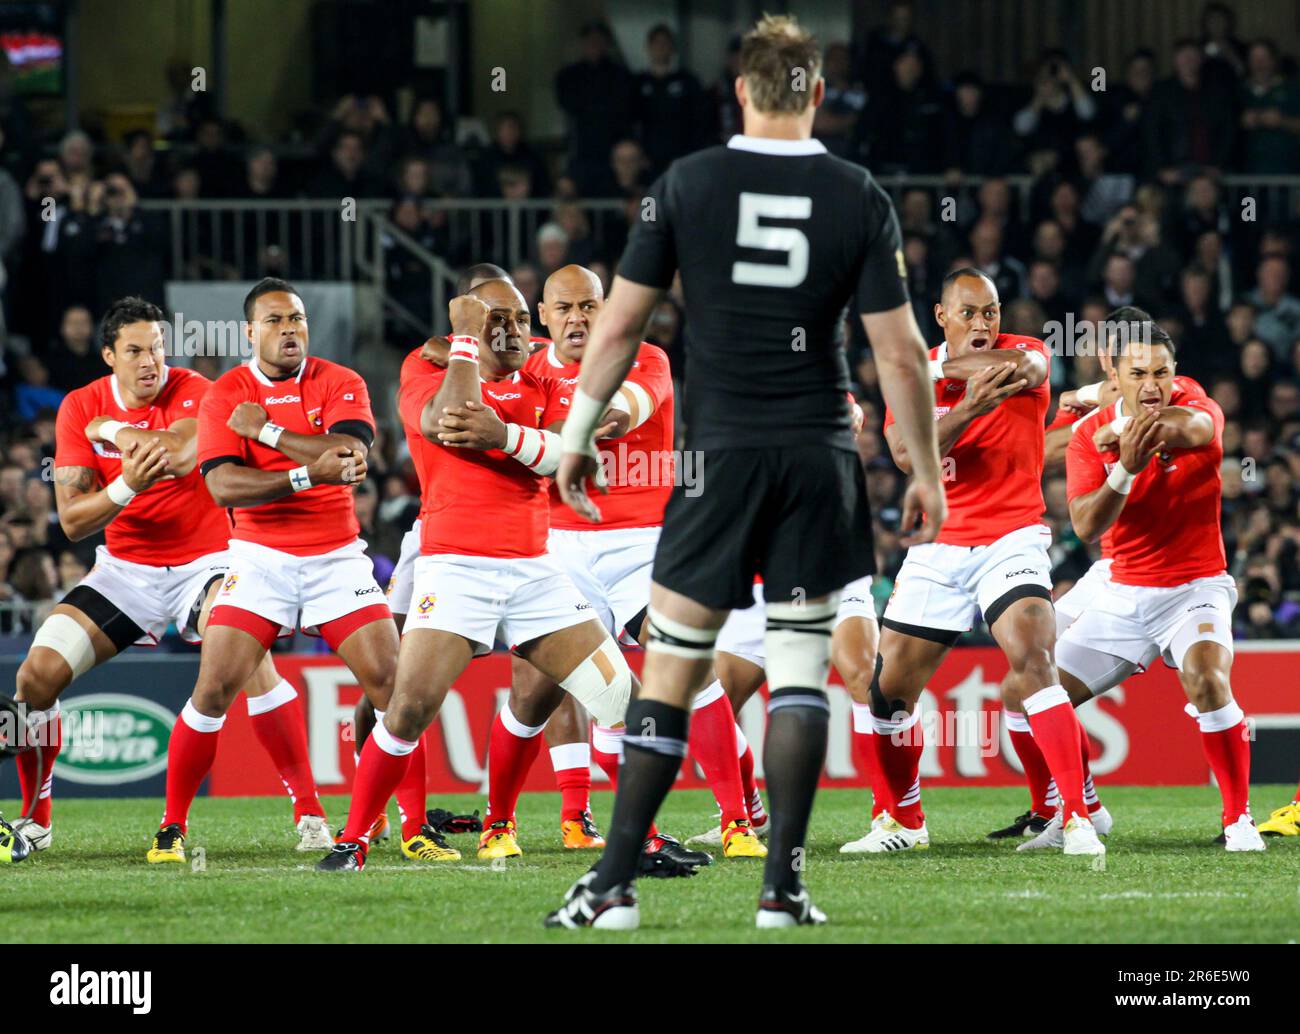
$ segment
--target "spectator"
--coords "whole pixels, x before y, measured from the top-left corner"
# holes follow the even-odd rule
[[[984,217],[977,221],[972,229],[969,240],[971,251],[972,264],[986,274],[996,286],[1000,300],[1005,304],[1021,296],[1024,292],[1026,271],[1023,265],[1012,256],[1004,252],[1004,237],[1002,229],[992,217]]]
[[[852,79],[852,64],[850,48],[844,43],[833,43],[825,47],[823,77],[826,84],[824,101],[816,110],[812,134],[823,143],[831,153],[853,161],[859,157],[861,124],[867,103],[867,94],[862,84]]]
[[[226,127],[219,118],[207,118],[199,123],[195,137],[196,149],[188,163],[199,173],[204,196],[211,198],[230,198],[238,195],[238,186],[243,177],[241,162],[230,150],[227,143]]]
[[[921,76],[931,87],[934,82],[933,61],[929,50],[914,30],[915,14],[913,4],[908,0],[895,0],[890,4],[887,24],[870,29],[859,66],[866,70],[868,91],[873,92],[885,88],[889,81],[890,71],[899,55],[908,50],[917,57],[921,66]]]
[[[584,196],[599,196],[607,181],[607,170],[611,152],[634,119],[632,79],[627,69],[614,53],[612,33],[604,22],[588,22],[580,31],[581,59],[561,69],[556,80],[557,100],[569,121],[569,171]]]
[[[735,81],[739,75],[739,64],[741,44],[741,37],[735,34],[729,41],[722,71],[709,90],[716,133],[714,141],[724,143],[732,136],[742,131],[741,110],[735,94]]]
[[[567,262],[569,241],[568,233],[556,222],[547,222],[540,227],[536,236],[536,249],[537,261],[543,281]]]
[[[1063,50],[1051,50],[1041,59],[1034,81],[1033,93],[1029,104],[1016,113],[1012,121],[1013,128],[1028,153],[1029,169],[1036,172],[1057,165],[1083,126],[1092,122],[1096,115],[1096,103],[1080,82]]]
[[[1045,322],[1052,322],[1064,325],[1067,310],[1072,308],[1071,302],[1063,295],[1059,272],[1055,264],[1042,260],[1034,260],[1029,267],[1027,277],[1027,298],[1037,304],[1044,313]]]
[[[976,73],[966,72],[955,79],[952,99],[947,114],[944,134],[945,148],[944,168],[949,179],[954,180],[964,175],[1001,176],[1009,172],[1014,158],[1014,146],[1003,119],[995,112],[990,112],[985,85]]]
[[[481,196],[490,197],[499,192],[499,172],[506,167],[525,171],[528,177],[530,197],[545,197],[551,194],[550,178],[543,158],[526,142],[523,120],[517,112],[509,111],[497,115],[493,123],[492,142],[480,158],[477,168],[478,191]]]
[[[365,157],[365,170],[372,181],[381,181],[387,177],[395,152],[395,137],[388,109],[382,98],[374,94],[362,96],[347,94],[340,99],[318,139],[318,146],[322,153],[332,152],[339,136],[345,133],[355,133],[361,140]],[[424,102],[420,101],[413,112],[413,120]],[[439,108],[439,129],[441,121]]]
[[[1208,273],[1195,264],[1184,269],[1180,277],[1180,303],[1176,311],[1185,331],[1178,352],[1178,366],[1180,372],[1192,377],[1204,385],[1210,383],[1212,378],[1231,371],[1233,365],[1230,350],[1231,343],[1225,323],[1212,299],[1212,280]]]
[[[1275,255],[1262,259],[1257,268],[1256,289],[1246,297],[1255,310],[1255,334],[1271,348],[1275,359],[1287,361],[1292,341],[1300,336],[1300,300],[1288,292],[1290,277],[1289,262]]]
[[[1145,144],[1145,125],[1156,74],[1155,56],[1149,49],[1141,48],[1133,53],[1126,62],[1124,81],[1106,95],[1112,98],[1105,116],[1106,123],[1104,140],[1115,171],[1136,174],[1143,172],[1151,164],[1143,159],[1143,148]]]
[[[1271,41],[1260,39],[1251,44],[1248,54],[1248,74],[1240,89],[1241,125],[1243,132],[1243,170],[1252,174],[1294,174],[1300,166],[1300,84],[1283,78],[1279,72],[1277,49]]]
[[[308,197],[338,199],[343,197],[370,198],[381,196],[384,192],[379,182],[365,170],[366,156],[364,140],[360,133],[350,130],[344,130],[335,136],[329,157],[329,164],[312,177],[307,186]]]
[[[39,358],[30,355],[20,358],[18,365],[18,370],[21,380],[14,388],[14,411],[19,420],[28,422],[34,419],[39,411],[45,408],[57,408],[63,399],[64,392],[50,385],[48,371]]]
[[[1174,74],[1154,86],[1146,134],[1146,156],[1153,164],[1146,170],[1168,186],[1184,181],[1193,167],[1220,169],[1227,168],[1233,151],[1236,123],[1232,89],[1214,76],[1205,75],[1202,51],[1196,41],[1184,38],[1174,45]]]
[[[1273,352],[1265,342],[1258,338],[1253,338],[1241,348],[1238,359],[1238,383],[1243,414],[1259,414],[1265,411],[1275,364]]]
[[[106,374],[108,370],[94,342],[94,324],[90,311],[84,306],[71,306],[65,311],[61,322],[59,339],[51,345],[48,358],[49,378],[53,387],[68,392],[84,386]]]
[[[146,129],[136,129],[126,133],[123,138],[123,169],[140,197],[149,198],[166,197],[168,190],[168,180],[162,163],[157,158],[152,134]]]
[[[417,157],[428,163],[432,190],[435,196],[453,198],[469,196],[473,189],[473,175],[467,155],[455,141],[444,123],[442,105],[436,98],[425,97],[417,101],[412,110],[401,152],[404,157]]]
[[[130,180],[123,173],[111,173],[105,180],[92,183],[81,206],[74,192],[71,216],[65,221],[60,246],[66,256],[70,274],[81,287],[82,296],[76,300],[90,305],[92,312],[105,312],[113,299],[132,294],[161,299],[164,294],[165,258],[167,254],[165,233],[155,214],[140,211],[137,206],[138,199]]]
[[[1201,19],[1201,48],[1204,55],[1206,71],[1226,82],[1235,81],[1245,73],[1245,46],[1235,35],[1236,13],[1224,3],[1210,2],[1203,9]]]
[[[892,60],[892,78],[873,93],[867,111],[871,145],[869,157],[873,170],[879,174],[938,172],[944,156],[942,133],[944,126],[944,110],[937,92],[925,81],[925,61],[917,47],[907,46]]]
[[[609,172],[606,191],[600,196],[609,196],[629,198],[640,198],[648,186],[649,163],[644,151],[635,140],[623,140],[616,144],[610,153]]]
[[[660,23],[649,30],[646,45],[649,62],[647,70],[633,78],[634,116],[653,176],[661,174],[673,160],[701,147],[706,140],[704,97],[701,85],[694,75],[678,66],[676,60],[676,38],[668,25]]]
[[[1112,173],[1107,170],[1108,152],[1098,133],[1089,131],[1078,137],[1074,144],[1074,153],[1079,175],[1079,188],[1082,199],[1080,213],[1084,220],[1094,225],[1105,225],[1117,211],[1131,200],[1136,188],[1135,178],[1127,173]]]
[[[59,160],[63,176],[70,189],[80,186],[87,189],[94,178],[94,145],[88,134],[80,130],[73,130],[65,135],[60,143]]]

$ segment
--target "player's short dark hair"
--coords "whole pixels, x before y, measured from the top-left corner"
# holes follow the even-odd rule
[[[1110,335],[1107,336],[1106,346],[1113,358],[1117,359],[1130,354],[1130,345],[1137,344],[1162,345],[1169,351],[1171,357],[1176,358],[1176,345],[1170,334],[1166,331],[1153,319],[1148,316],[1141,320],[1128,320],[1120,322],[1121,333],[1115,334],[1113,342]],[[1144,311],[1133,307],[1122,307],[1114,311],[1119,313],[1129,308],[1140,313]]]
[[[952,270],[942,279],[940,296],[941,300],[946,297],[950,288],[957,280],[970,277],[982,279],[994,287],[996,294],[996,284],[986,273],[974,266],[966,265]]]
[[[123,327],[139,322],[161,322],[165,320],[165,316],[161,308],[137,296],[126,296],[115,301],[110,305],[100,325],[100,342],[103,349],[114,350],[117,338]]]
[[[295,287],[285,280],[273,277],[266,277],[255,284],[245,297],[243,308],[245,320],[251,322],[254,306],[257,299],[264,295],[271,293],[288,293],[301,299],[301,295]]]
[[[501,279],[513,284],[513,280],[506,270],[495,264],[485,262],[472,265],[464,269],[458,278],[456,288],[458,297],[467,294],[475,283],[493,279]]]

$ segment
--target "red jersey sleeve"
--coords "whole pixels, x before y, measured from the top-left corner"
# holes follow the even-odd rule
[[[1093,442],[1093,435],[1103,420],[1088,419],[1087,423],[1075,430],[1071,437],[1066,455],[1067,498],[1071,501],[1080,496],[1086,495],[1098,489],[1106,480],[1105,462]],[[1107,407],[1108,414],[1114,407]]]
[[[246,440],[229,428],[227,423],[236,403],[228,386],[218,381],[205,394],[200,405],[199,418],[197,458],[201,469],[209,461],[224,457],[238,457],[242,463],[247,457]]]
[[[538,428],[548,428],[560,421],[566,420],[570,413],[571,391],[561,380],[540,376],[536,381],[543,396],[543,407],[538,416]]]
[[[1191,409],[1205,412],[1209,414],[1214,424],[1214,441],[1221,442],[1225,420],[1223,412],[1219,405],[1212,399],[1202,393],[1199,397],[1194,396],[1183,399],[1179,404]]]
[[[354,371],[339,367],[331,392],[327,396],[321,417],[322,425],[327,432],[336,425],[350,421],[362,421],[373,430],[375,425],[367,387],[361,376]]]
[[[59,408],[56,420],[56,450],[55,467],[77,466],[95,469],[97,465],[94,448],[85,435],[85,426],[92,417],[85,412],[81,392],[73,392],[66,396]]]
[[[175,396],[170,406],[175,420],[198,419],[203,401],[213,383],[200,374],[191,373],[178,384]]]
[[[658,347],[643,344],[637,358],[637,362],[626,379],[641,386],[651,397],[657,410],[665,400],[673,396],[673,386],[669,361],[666,353]]]
[[[404,379],[399,389],[398,398],[399,415],[404,425],[419,429],[422,410],[429,400],[434,397],[441,385],[445,374],[444,369],[434,373],[417,374]]]

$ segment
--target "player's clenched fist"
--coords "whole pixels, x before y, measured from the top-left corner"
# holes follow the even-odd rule
[[[122,452],[122,475],[128,487],[137,493],[144,491],[159,481],[169,476],[169,454],[157,437],[146,443],[129,442]]]
[[[467,295],[462,295],[452,299],[449,305],[449,313],[453,336],[471,336],[481,341],[485,338],[488,318],[491,310],[487,304],[480,299]]]
[[[1149,409],[1128,422],[1121,432],[1118,440],[1121,465],[1131,474],[1136,474],[1145,469],[1151,459],[1166,448],[1166,443],[1162,438],[1163,429],[1158,423],[1159,411]]]
[[[347,485],[356,484],[364,480],[368,469],[365,457],[361,452],[342,446],[335,446],[324,451],[308,468],[309,476],[313,485],[327,484],[334,485]]]
[[[236,433],[243,437],[256,439],[269,418],[263,406],[250,402],[242,402],[234,408],[227,422],[229,428]]]

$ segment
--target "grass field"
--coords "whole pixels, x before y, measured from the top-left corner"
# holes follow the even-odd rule
[[[191,822],[191,862],[202,847],[205,868],[146,866],[144,855],[161,807],[157,799],[56,801],[53,848],[3,872],[6,919],[25,941],[150,943],[158,941],[457,942],[545,941],[587,937],[639,941],[751,941],[761,862],[720,860],[691,879],[641,881],[642,928],[634,934],[544,932],[540,920],[595,856],[564,851],[558,843],[558,794],[529,794],[520,804],[522,860],[496,867],[474,861],[474,836],[452,837],[466,860],[436,866],[405,862],[392,842],[374,851],[363,874],[323,875],[308,870],[317,857],[296,853],[284,799],[198,799]],[[1300,933],[1300,838],[1272,839],[1264,855],[1229,855],[1215,844],[1218,795],[1213,788],[1106,788],[1104,800],[1117,819],[1103,872],[1086,860],[1048,852],[1016,853],[1013,845],[983,838],[1024,808],[1023,789],[931,789],[925,799],[933,848],[901,856],[842,856],[838,845],[863,833],[864,794],[859,791],[824,791],[815,814],[806,880],[831,922],[823,927],[762,934],[764,940],[876,942],[1294,941]],[[660,824],[683,839],[708,827],[713,808],[706,791],[672,794]],[[1251,797],[1260,815],[1290,799],[1291,786],[1256,786]],[[437,799],[437,806],[473,811],[480,798]],[[594,802],[598,823],[608,818],[611,795],[601,792]],[[345,800],[326,799],[332,820],[343,816]],[[2,801],[0,811],[13,818],[16,802]]]

